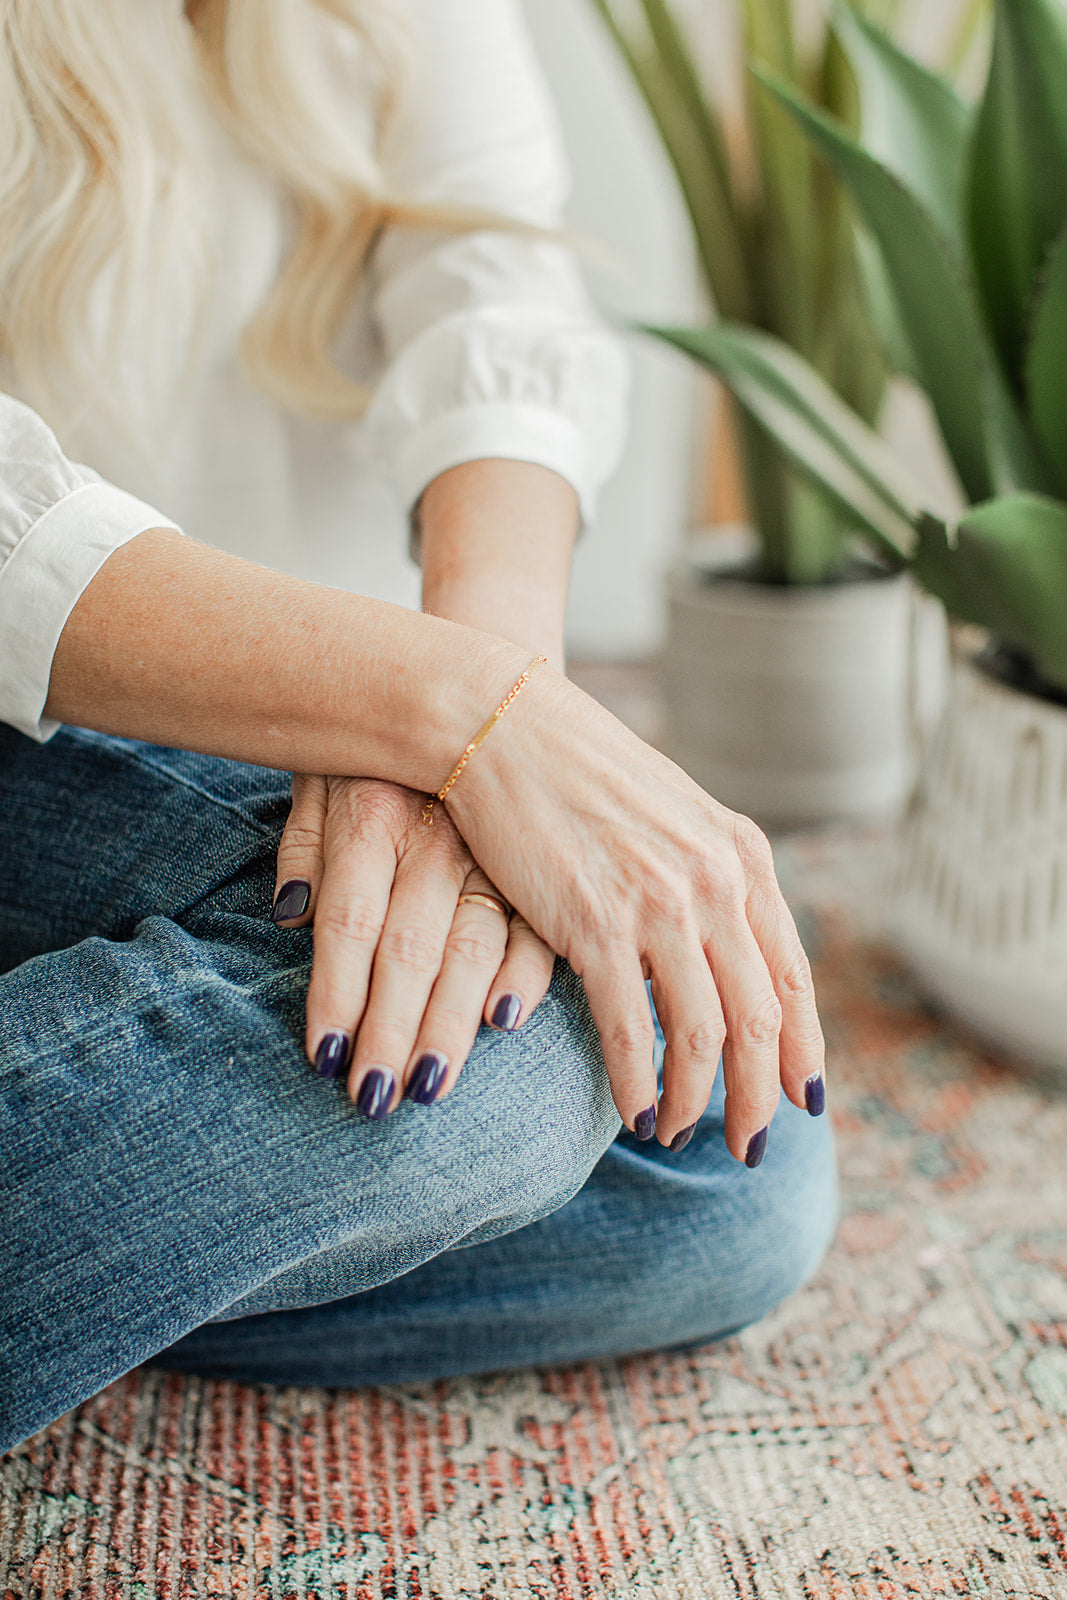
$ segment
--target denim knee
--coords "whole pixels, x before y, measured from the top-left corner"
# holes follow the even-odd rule
[[[294,1146],[298,1165],[304,1165],[301,1152],[313,1143],[315,1156],[299,1183],[298,1210],[314,1219],[309,1236],[292,1225],[292,1201],[268,1225],[290,1238],[290,1265],[227,1304],[223,1318],[305,1306],[339,1298],[388,1282],[449,1249],[482,1243],[525,1227],[559,1209],[581,1189],[620,1127],[595,1031],[579,980],[559,962],[550,992],[522,1029],[511,1035],[483,1029],[456,1087],[446,1099],[428,1108],[405,1101],[381,1123],[368,1123],[353,1112],[340,1086],[310,1083],[307,1092],[320,1096],[320,1110]],[[374,1174],[362,1183],[358,1169]]]
[[[579,980],[563,962],[558,962],[552,988],[542,1004],[517,1035],[484,1035],[485,1057],[474,1056],[469,1066],[471,1138],[478,1142],[485,1162],[482,1179],[492,1177],[497,1189],[497,1207],[507,1207],[515,1227],[527,1225],[560,1208],[579,1191],[621,1128],[596,1032]],[[491,1222],[466,1241],[474,1244],[502,1230]]]

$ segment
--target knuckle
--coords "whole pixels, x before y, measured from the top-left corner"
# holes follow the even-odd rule
[[[402,966],[419,969],[438,966],[440,959],[440,947],[433,935],[421,927],[408,926],[384,930],[379,945],[379,953],[385,959]]]
[[[636,1057],[647,1056],[651,1058],[655,1036],[650,1015],[647,1021],[642,1017],[625,1018],[617,1022],[610,1028],[607,1042],[610,1049],[614,1055]]]
[[[496,968],[500,963],[503,952],[504,940],[490,928],[470,927],[450,935],[449,950],[467,964],[479,968]]]
[[[352,816],[361,830],[372,831],[383,830],[393,837],[403,831],[409,820],[407,800],[400,790],[391,785],[375,786],[369,788],[349,790]]]
[[[280,853],[317,853],[321,851],[322,843],[322,833],[320,829],[309,824],[290,819],[283,831]]]
[[[769,992],[741,1015],[733,1032],[733,1041],[735,1045],[760,1048],[772,1046],[778,1039],[782,1025],[782,1008],[774,992]]]
[[[772,847],[763,832],[749,817],[738,815],[735,820],[733,833],[735,846],[742,861],[749,870],[761,875],[774,872],[774,861]]]
[[[682,1036],[682,1043],[687,1053],[696,1058],[717,1060],[725,1039],[725,1023],[720,1015],[705,1020],[695,1026],[685,1030]]]
[[[809,960],[803,949],[798,947],[788,964],[782,972],[780,978],[781,987],[789,997],[796,999],[808,999],[813,993],[813,982]]]
[[[369,902],[355,900],[328,904],[320,907],[315,919],[315,928],[318,935],[362,947],[377,944],[380,930],[380,917],[375,907]]]

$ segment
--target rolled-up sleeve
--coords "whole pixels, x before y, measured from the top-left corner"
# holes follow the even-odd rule
[[[0,720],[39,741],[49,738],[59,725],[44,716],[53,657],[64,626],[79,597],[101,566],[115,550],[143,531],[176,525],[151,507],[64,456],[53,433],[33,410],[12,398],[0,395]]]
[[[535,462],[559,472],[577,491],[584,520],[591,515],[597,490],[616,464],[623,443],[628,370],[620,344],[592,312],[570,247],[544,231],[559,231],[570,182],[556,122],[518,0],[410,0],[418,62],[405,129],[389,156],[390,175],[397,193],[419,205],[482,211],[518,224],[445,234],[416,229],[392,229],[375,255],[374,309],[386,363],[366,417],[366,439],[386,465],[404,505],[412,506],[434,476],[465,461],[493,456]]]

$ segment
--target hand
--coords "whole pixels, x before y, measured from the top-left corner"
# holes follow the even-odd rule
[[[465,1063],[481,1020],[510,1031],[526,1019],[547,992],[555,957],[523,920],[478,903],[457,903],[464,892],[502,897],[477,866],[441,805],[430,828],[421,822],[424,796],[380,780],[293,775],[293,806],[279,848],[274,919],[288,928],[314,923],[314,959],[307,1001],[306,1053],[323,1076],[338,1077],[348,1068],[348,1091],[367,1116],[384,1117],[404,1093],[423,1104],[449,1093]]]
[[[547,667],[530,682],[471,760],[447,798],[450,811],[474,855],[539,934],[581,974],[598,1029],[618,1109],[627,1126],[650,1136],[652,1117],[661,1143],[678,1148],[707,1105],[721,1050],[727,1090],[725,1139],[736,1158],[757,1166],[782,1087],[798,1107],[806,1106],[805,1086],[821,1089],[824,1050],[808,963],[775,876],[771,849],[758,827],[711,799],[674,764],[647,746],[587,695]],[[643,981],[648,976],[666,1039],[662,1098],[657,1110],[651,1021]]]

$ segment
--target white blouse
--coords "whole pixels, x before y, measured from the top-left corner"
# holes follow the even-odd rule
[[[309,579],[416,604],[416,574],[400,577],[409,512],[431,479],[463,461],[493,457],[539,462],[574,485],[586,518],[621,449],[627,369],[619,345],[592,316],[570,252],[563,245],[497,230],[454,236],[395,229],[379,246],[346,328],[341,362],[350,376],[373,387],[371,406],[358,424],[322,424],[293,418],[251,385],[237,360],[240,334],[276,273],[283,245],[284,199],[219,130],[219,256],[226,273],[212,297],[212,323],[196,373],[169,406],[166,442],[150,459],[105,429],[78,437],[82,466],[70,461],[45,420],[11,393],[0,395],[0,719],[40,740],[56,730],[43,713],[54,651],[71,608],[112,551],[148,528],[174,527],[210,544]],[[558,132],[518,0],[396,0],[410,9],[421,65],[404,132],[392,141],[387,169],[393,191],[412,201],[477,206],[542,225],[559,226],[568,183]],[[367,117],[355,62],[339,61],[353,72],[353,115]]]

